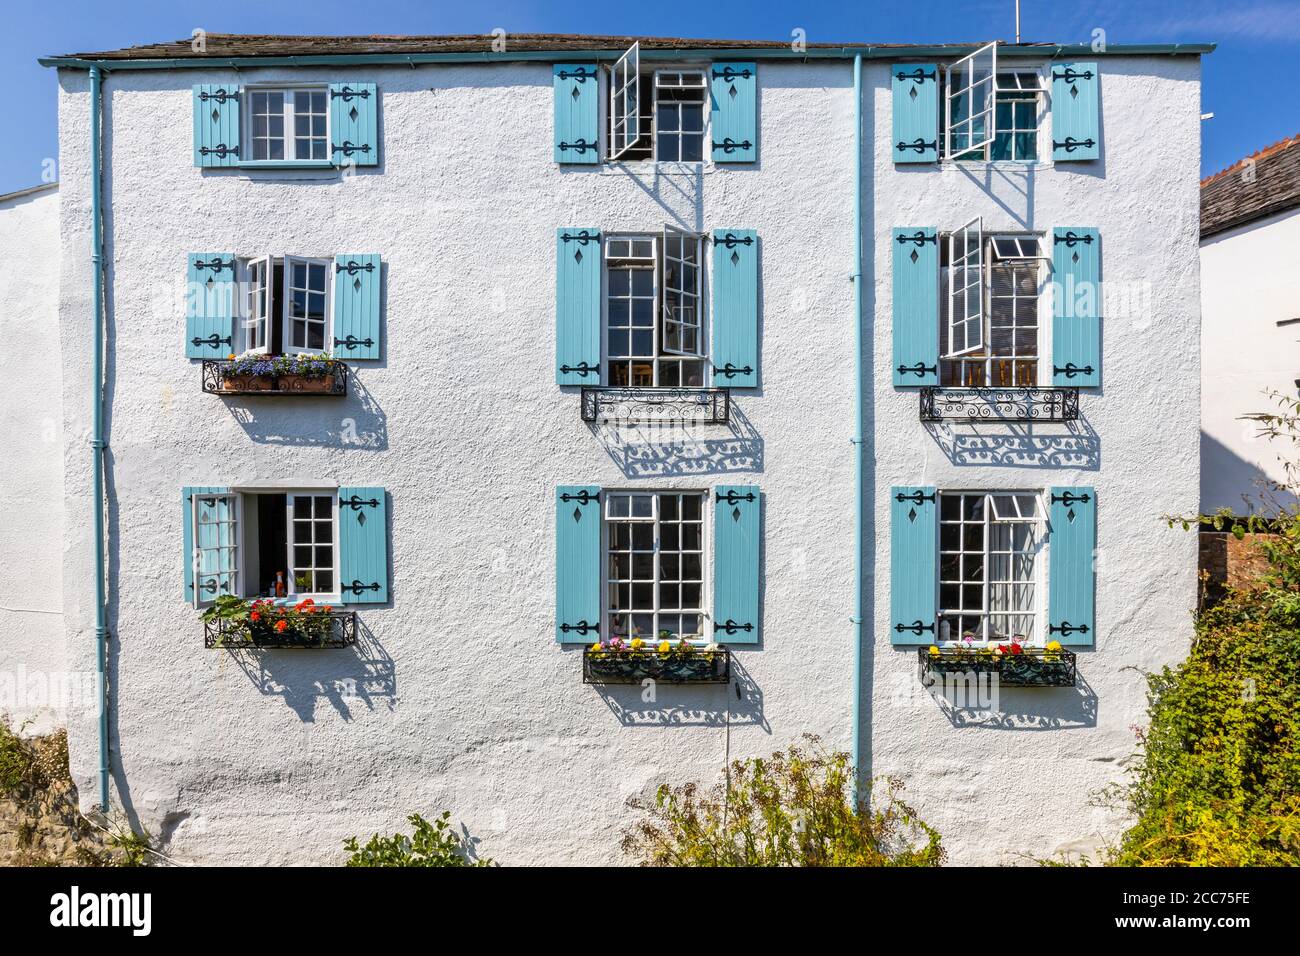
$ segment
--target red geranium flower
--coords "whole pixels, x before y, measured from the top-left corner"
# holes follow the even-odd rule
[[[282,619],[276,623],[275,628],[277,632],[282,632],[286,630],[288,626],[288,622]]]

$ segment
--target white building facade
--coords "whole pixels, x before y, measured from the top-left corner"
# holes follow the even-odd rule
[[[60,68],[63,619],[69,669],[96,669],[96,544],[92,479],[92,69],[102,77],[105,356],[105,550],[110,798],[187,860],[256,864],[331,861],[345,836],[399,827],[407,814],[449,808],[502,863],[617,863],[626,802],[667,782],[716,781],[726,759],[768,753],[811,733],[856,755],[866,776],[898,775],[957,863],[997,863],[1095,848],[1123,823],[1090,807],[1089,794],[1120,777],[1146,706],[1142,673],[1185,654],[1195,593],[1195,542],[1158,519],[1198,505],[1197,189],[1200,47],[811,48],[805,58],[778,44],[531,37],[491,54],[488,40],[318,54],[307,40],[243,56],[239,38],[209,38],[206,59],[179,44],[49,61]],[[223,595],[336,608],[324,647],[245,647],[199,622],[199,609]],[[69,714],[73,771],[88,806],[98,790],[101,723],[93,710]],[[934,676],[945,670],[996,672],[965,699]],[[1097,283],[1145,294],[1141,310],[1115,310]],[[343,361],[313,379],[310,355]],[[271,375],[273,355],[301,356]],[[618,646],[646,640],[641,658]]]

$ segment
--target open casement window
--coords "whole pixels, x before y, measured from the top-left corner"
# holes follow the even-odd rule
[[[286,256],[284,274],[285,350],[291,352],[322,352],[328,348],[329,290],[328,274],[332,264],[331,260],[308,259]]]
[[[192,549],[189,579],[192,585],[191,601],[196,608],[211,604],[219,595],[240,595],[242,586],[240,572],[240,496],[227,493],[196,493],[190,496],[190,519]]]
[[[975,644],[1010,642],[1039,646],[1044,642],[1039,621],[1043,603],[1043,577],[1044,506],[1039,492],[941,492],[939,496],[939,642]]]
[[[969,354],[984,348],[983,234],[981,218],[977,217],[947,238],[949,268],[947,346],[943,357],[948,358]]]
[[[273,281],[273,270],[270,256],[249,260],[246,265],[246,294],[243,324],[245,351],[264,354],[270,349],[271,288]]]
[[[641,140],[641,100],[639,43],[634,43],[630,49],[617,61],[612,69],[610,81],[610,131],[609,158],[614,161],[622,158]]]
[[[943,238],[940,259],[940,285],[942,290],[939,321],[939,385],[950,387],[1027,387],[1039,384],[1040,304],[1047,272],[1047,257],[1041,237],[1028,234],[995,234],[982,236],[982,259],[977,264],[968,244],[975,241],[967,229]],[[970,300],[978,300],[982,312],[977,333],[961,327],[970,315]],[[977,349],[964,348],[972,338],[981,343]]]
[[[995,112],[997,77],[997,41],[980,48],[973,53],[949,65],[945,70],[945,155],[956,160],[975,151],[982,150],[993,141],[996,129]]]
[[[267,354],[326,353],[332,350],[331,328],[334,305],[332,298],[336,284],[332,281],[333,259],[290,256],[262,256],[241,260],[244,287],[240,304],[239,339],[229,350]],[[345,350],[339,350],[341,357],[355,357]]]
[[[704,387],[706,366],[700,299],[700,236],[667,228],[659,235],[610,236],[605,243],[605,284],[607,384],[616,387]]]

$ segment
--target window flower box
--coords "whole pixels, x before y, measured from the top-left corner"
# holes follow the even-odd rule
[[[686,642],[671,643],[666,640],[653,647],[639,640],[626,642],[616,639],[608,643],[595,643],[583,651],[583,683],[598,684],[638,684],[645,680],[674,684],[697,683],[728,683],[730,679],[730,651],[713,645],[702,648]]]
[[[1044,647],[1028,647],[1012,642],[984,647],[931,647],[918,649],[920,676],[924,685],[942,681],[945,675],[996,674],[1000,686],[1033,687],[1075,687],[1077,679],[1076,655],[1053,640]]]
[[[309,598],[294,605],[278,604],[269,599],[250,601],[224,594],[203,612],[205,647],[209,649],[334,648],[351,645],[356,642],[356,612],[316,604]]]
[[[203,390],[208,393],[222,395],[315,395],[345,396],[347,391],[347,365],[326,355],[285,355],[275,356],[251,354],[222,360],[204,360],[203,365]]]

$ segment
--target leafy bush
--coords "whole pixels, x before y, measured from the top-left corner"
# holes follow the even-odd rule
[[[363,846],[359,846],[357,837],[346,839],[344,849],[351,854],[345,865],[351,867],[479,867],[493,865],[491,860],[474,858],[472,841],[456,833],[449,824],[450,812],[445,810],[432,824],[417,813],[407,818],[415,831],[411,837],[399,833],[387,838],[376,834]]]
[[[59,731],[48,736],[25,739],[4,720],[0,718],[0,796],[13,796],[22,788],[46,789],[54,783],[68,778],[68,749],[66,731]]]
[[[704,792],[695,784],[659,787],[653,806],[633,798],[628,806],[644,816],[624,832],[622,849],[645,866],[938,866],[945,859],[938,832],[923,822],[898,796],[902,784],[887,778],[854,811],[854,774],[848,753],[825,753],[816,737],[807,736],[808,751],[794,746],[765,758],[732,761],[727,780]]]

